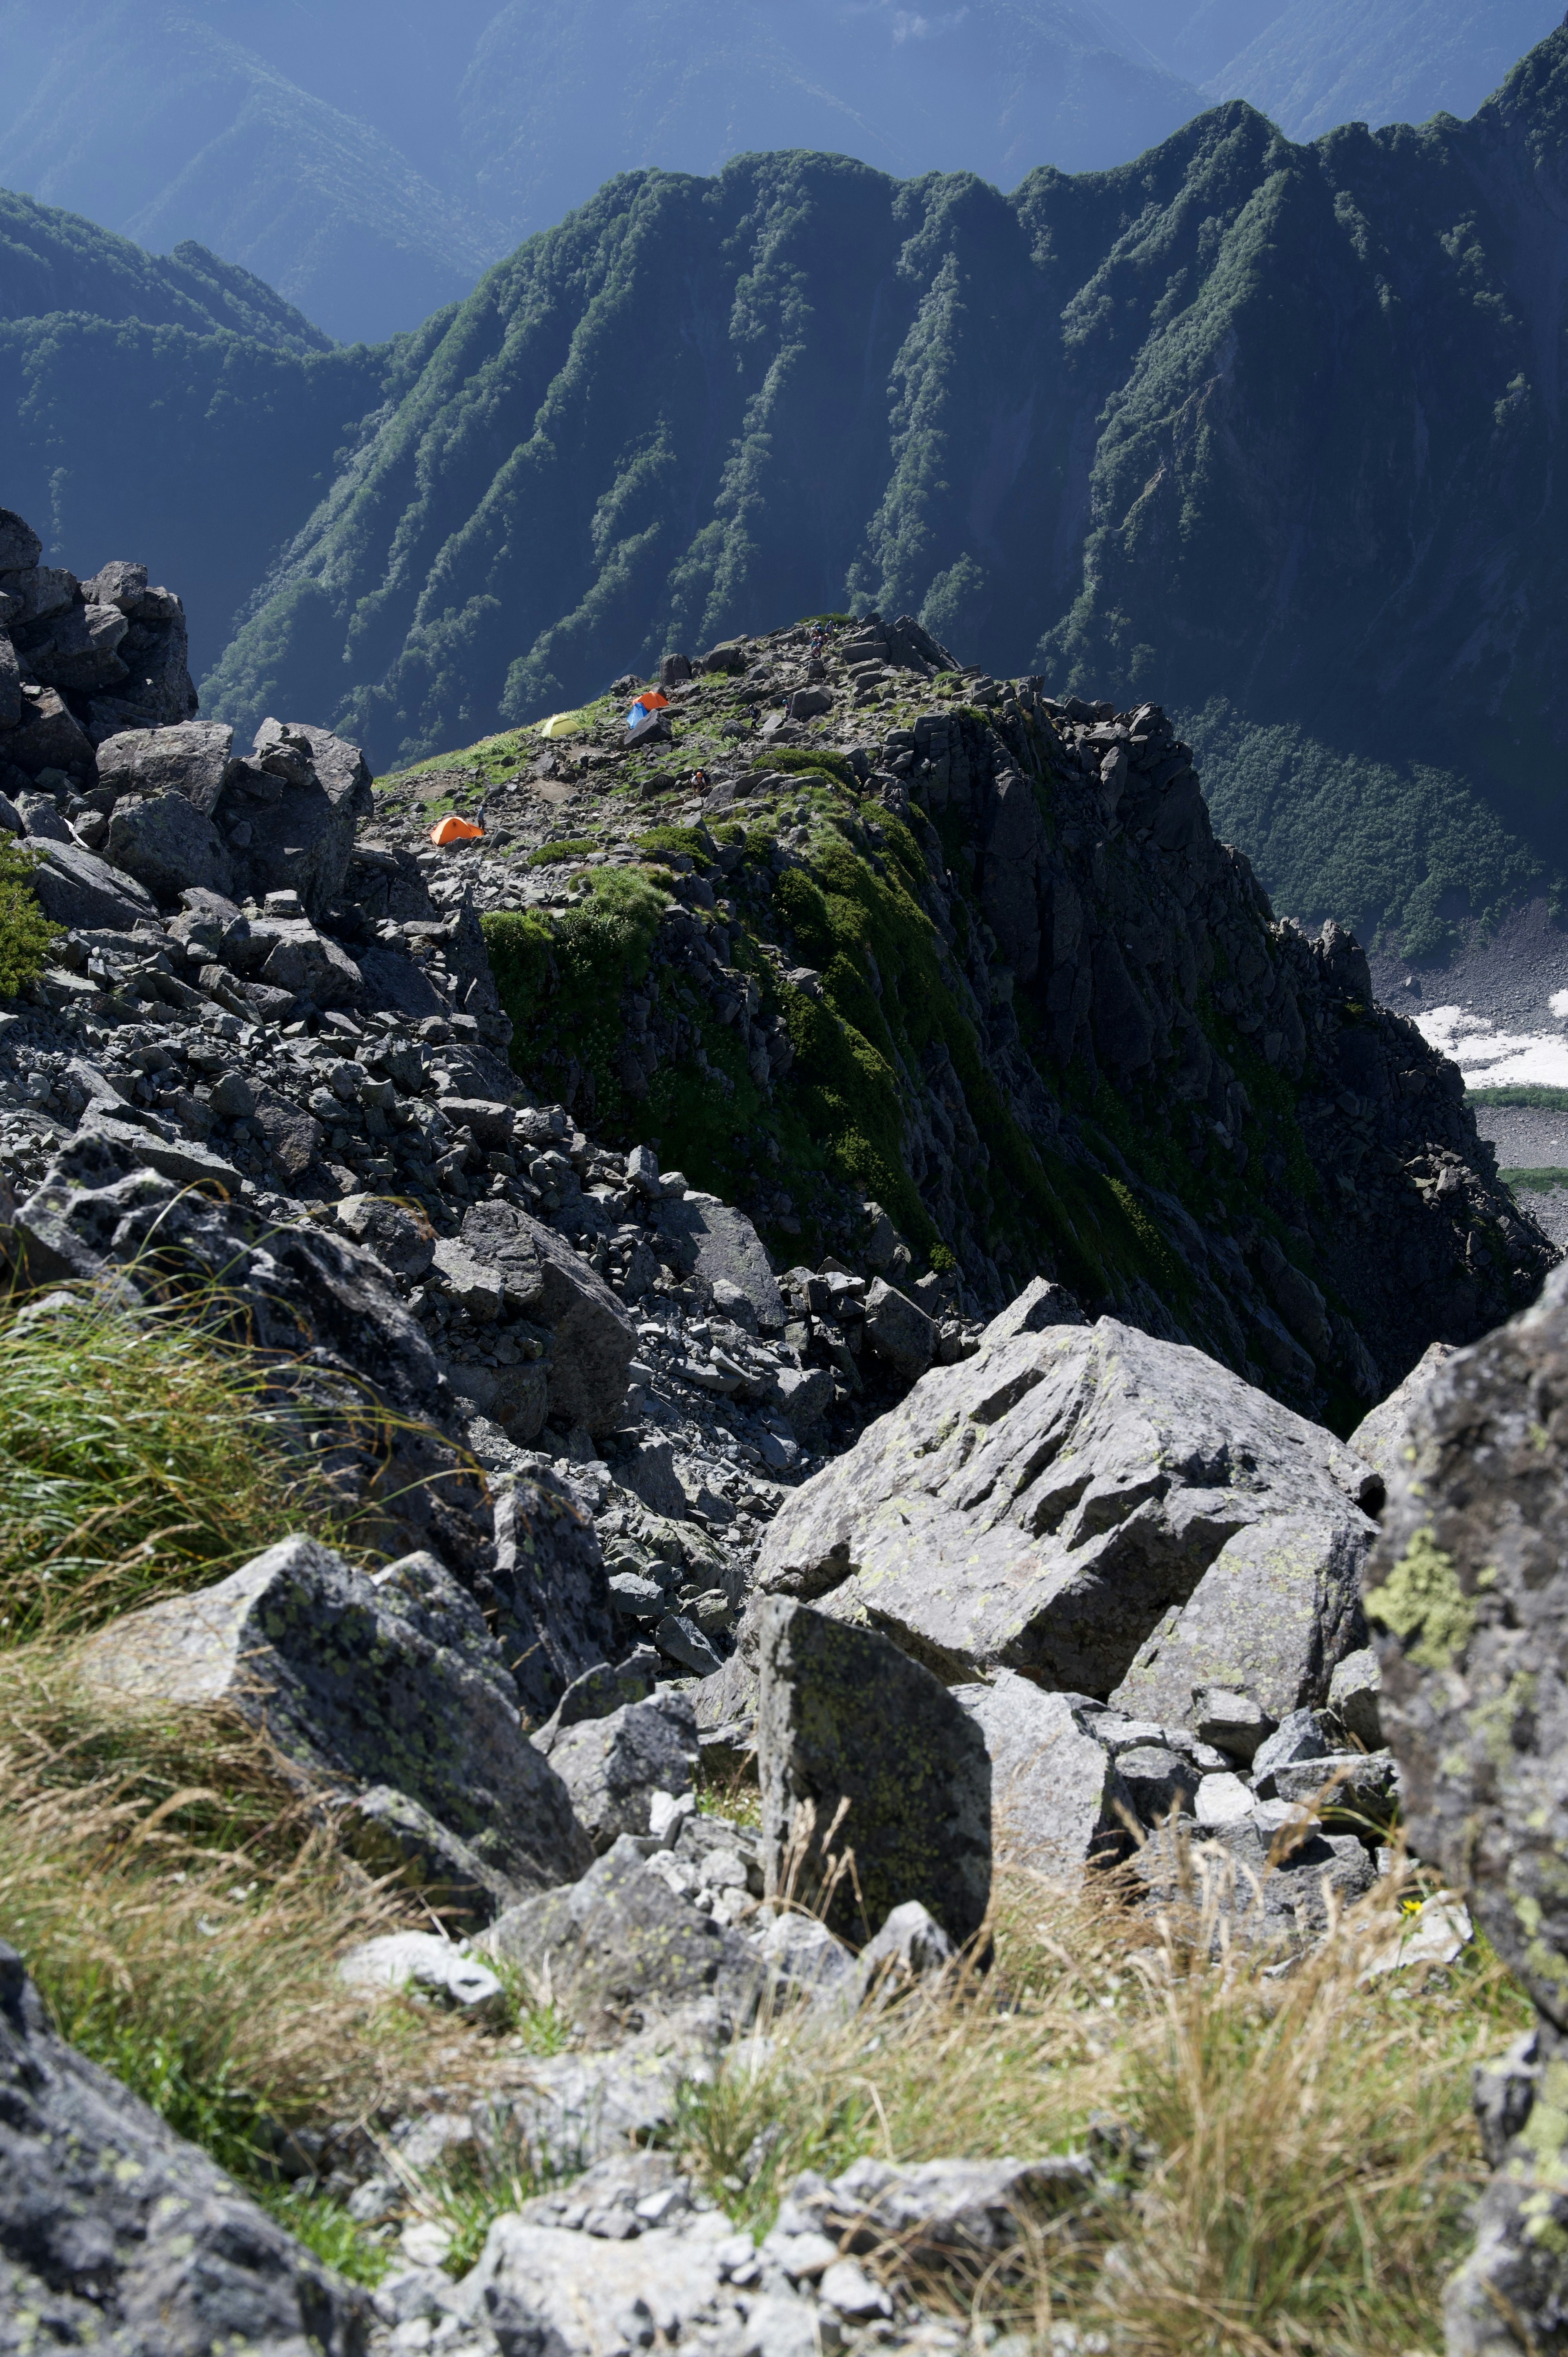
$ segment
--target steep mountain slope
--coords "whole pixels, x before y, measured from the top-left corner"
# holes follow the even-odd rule
[[[329,710],[384,759],[407,759],[591,692],[630,651],[640,663],[772,614],[857,604],[918,612],[930,630],[999,668],[1041,668],[1060,690],[1155,684],[1192,719],[1227,832],[1259,848],[1269,889],[1305,918],[1336,913],[1434,952],[1452,915],[1497,908],[1568,855],[1556,773],[1563,731],[1559,440],[1568,200],[1568,33],[1544,42],[1471,123],[1337,135],[1302,150],[1240,103],[1213,111],[1133,167],[1098,177],[1033,173],[1010,199],[962,176],[899,185],[839,158],[747,157],[707,183],[654,172],[625,178],[496,269],[440,334],[404,400],[378,424],[209,683],[221,710],[252,725],[285,697]]]
[[[216,659],[239,611],[277,553],[349,463],[363,419],[416,373],[427,344],[417,336],[381,349],[339,349],[258,279],[188,242],[162,260],[80,218],[0,191],[0,413],[8,422],[0,447],[4,496],[47,530],[51,559],[91,573],[102,535],[142,550],[156,579],[188,582],[197,612],[191,651],[199,668]]]

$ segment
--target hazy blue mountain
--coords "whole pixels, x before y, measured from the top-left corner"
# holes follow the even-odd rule
[[[436,306],[467,292],[486,266],[624,169],[650,165],[710,174],[738,152],[783,146],[849,152],[900,175],[967,168],[1010,185],[1041,162],[1075,171],[1124,161],[1165,136],[1202,107],[1197,88],[1158,63],[1093,0],[973,0],[921,12],[885,0],[445,0],[437,11],[403,0],[338,0],[317,9],[273,0],[0,0],[0,182],[77,211],[155,248],[191,238],[255,272],[338,338],[377,337],[413,328]]]
[[[467,52],[462,38],[463,0],[443,0],[440,11],[346,0],[307,10],[283,0],[242,8],[220,0],[175,5],[128,0],[0,0],[0,182],[76,210],[156,249],[191,238],[255,272],[338,339],[384,338],[469,290],[481,271],[515,240],[511,224],[479,219],[465,197],[419,167],[394,134],[409,135],[422,112],[443,135],[423,145],[440,172],[460,141],[455,97]],[[270,33],[277,54],[319,64],[314,88],[276,64],[258,37]],[[379,113],[355,112],[343,68],[349,52],[360,59],[360,88]],[[391,115],[395,132],[382,130],[377,113]]]
[[[1200,84],[1210,100],[1246,98],[1298,140],[1310,140],[1343,123],[1423,123],[1441,110],[1466,118],[1497,88],[1516,60],[1564,20],[1561,0],[1108,0],[1120,25],[1172,70]]]

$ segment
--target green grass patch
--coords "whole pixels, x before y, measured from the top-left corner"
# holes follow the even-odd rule
[[[711,856],[704,847],[703,838],[697,828],[675,825],[660,825],[632,838],[636,848],[652,855],[660,855],[671,858],[683,856],[689,857],[699,871],[706,869],[711,864]]]
[[[817,773],[832,779],[850,791],[858,791],[858,780],[847,757],[830,750],[783,747],[771,748],[757,757],[753,766],[758,770],[801,777]]]
[[[213,1582],[292,1529],[339,1542],[348,1534],[347,1512],[312,1465],[302,1414],[281,1394],[277,1372],[214,1330],[225,1307],[219,1296],[190,1312],[165,1308],[133,1317],[87,1292],[48,1315],[12,1316],[0,1326],[0,1648],[96,1623],[159,1594]]]
[[[1493,1106],[1562,1112],[1568,1112],[1568,1089],[1540,1084],[1510,1084],[1467,1090],[1465,1101],[1473,1107]]]
[[[530,870],[550,866],[566,864],[579,860],[602,847],[595,838],[576,838],[564,841],[546,844],[526,854],[519,865]]]
[[[1503,1168],[1498,1174],[1502,1183],[1515,1192],[1523,1191],[1544,1194],[1568,1188],[1568,1168],[1557,1167]]]
[[[7,834],[0,834],[0,997],[15,996],[41,973],[53,942],[61,937],[62,928],[46,919],[30,883],[38,855],[21,846]]]

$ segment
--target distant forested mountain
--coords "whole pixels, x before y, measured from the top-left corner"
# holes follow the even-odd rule
[[[289,349],[284,315],[214,279],[202,322],[157,327],[74,313],[15,319],[0,332],[1,500],[53,523],[52,555],[82,570],[111,552],[145,555],[191,593],[207,705],[247,725],[285,706],[333,720],[389,765],[577,699],[664,651],[830,608],[911,611],[968,657],[1087,693],[1156,696],[1184,712],[1223,832],[1250,850],[1282,906],[1434,950],[1454,916],[1498,907],[1567,866],[1562,347],[1568,322],[1568,31],[1544,40],[1471,121],[1337,133],[1298,147],[1242,102],[1212,109],[1134,164],[1106,174],[1030,173],[1010,197],[965,174],[899,181],[842,157],[790,154],[740,159],[714,178],[630,173],[491,270],[468,299],[387,346],[342,352]],[[63,271],[93,232],[33,207],[27,216]],[[275,339],[230,332],[220,305],[244,300]]]
[[[383,339],[468,293],[485,268],[625,170],[652,167],[712,176],[739,153],[790,149],[844,154],[898,177],[970,169],[1008,189],[1038,166],[1076,172],[1128,163],[1199,113],[1207,102],[1244,97],[1301,140],[1348,121],[1422,121],[1440,108],[1466,116],[1562,16],[1558,0],[961,0],[918,8],[888,0],[450,0],[433,9],[419,0],[0,0],[0,181],[161,250],[192,240],[256,274],[338,339]]]

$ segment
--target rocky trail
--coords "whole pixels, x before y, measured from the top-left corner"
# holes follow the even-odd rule
[[[268,720],[248,750],[194,712],[178,600],[124,562],[78,584],[0,512],[0,815],[58,931],[38,976],[0,1011],[3,1248],[23,1319],[183,1304],[251,1351],[352,1522],[351,1547],[290,1534],[218,1582],[108,1620],[75,1658],[100,1706],[224,1706],[260,1728],[364,1872],[402,1877],[427,1920],[343,1958],[346,1978],[480,2014],[525,1984],[570,2025],[564,2047],[463,2104],[321,2125],[289,2157],[396,2257],[373,2298],[340,2285],[52,2029],[18,1955],[0,1961],[0,2349],[94,2335],[111,2348],[600,2352],[676,2345],[724,2356],[967,2345],[942,2284],[1016,2275],[1021,2243],[1118,2200],[1112,2146],[799,2173],[760,2245],[669,2148],[683,2097],[788,2015],[833,2023],[938,1996],[982,1962],[1002,1870],[1071,1886],[1102,1868],[1150,1926],[1183,1914],[1194,1857],[1226,1880],[1222,1938],[1293,1965],[1402,1867],[1394,1831],[1417,1736],[1384,1743],[1376,1638],[1435,1672],[1483,1618],[1412,1542],[1369,1621],[1362,1583],[1390,1491],[1406,1499],[1405,1420],[1444,1414],[1556,1257],[1498,1181],[1453,1066],[1381,1006],[1355,941],[1276,923],[1243,858],[1214,840],[1191,759],[1158,708],[1079,704],[964,671],[915,623],[831,619],[664,663],[660,702],[628,722],[634,677],[595,705],[378,784],[355,748],[304,722]],[[415,2199],[420,2173],[510,2149],[532,2173],[466,2268]],[[1558,1286],[1513,1333],[1555,1332]],[[431,827],[462,812],[480,832],[437,846]]]

